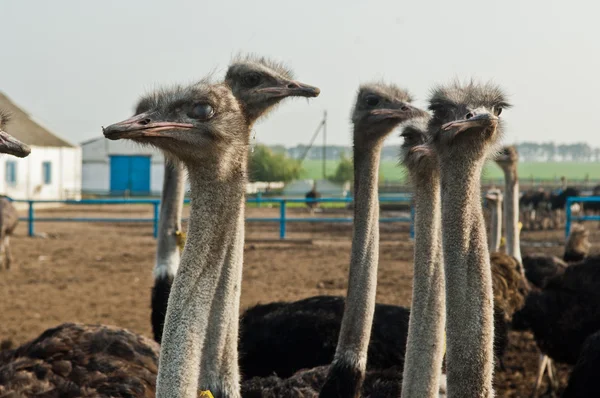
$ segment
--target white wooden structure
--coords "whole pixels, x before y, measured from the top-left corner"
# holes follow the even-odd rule
[[[80,148],[71,144],[52,133],[42,126],[23,110],[16,105],[4,94],[0,91],[0,109],[10,114],[11,119],[6,127],[6,131],[31,147],[31,154],[27,157],[22,159],[6,155],[0,158],[0,192],[14,199],[41,199],[52,200],[79,199],[81,192],[81,152]]]

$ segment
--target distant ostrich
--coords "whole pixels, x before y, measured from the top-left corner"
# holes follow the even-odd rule
[[[479,85],[472,82],[465,85],[456,84],[436,88],[431,95],[429,108],[434,112],[428,128],[433,134],[433,147],[438,156],[440,164],[444,266],[446,281],[446,321],[447,349],[446,353],[448,396],[490,397],[494,395],[492,383],[494,366],[493,353],[494,314],[492,277],[485,226],[481,204],[480,176],[486,157],[492,152],[503,131],[499,117],[502,109],[509,106],[501,90],[492,84]]]
[[[321,197],[321,193],[319,193],[316,189],[316,180],[313,184],[312,189],[308,192],[306,193],[305,198],[308,199],[313,199],[311,200],[317,199]],[[314,211],[318,206],[318,202],[314,201],[316,202],[307,202],[306,204],[312,214]]]
[[[560,274],[548,280],[545,287],[541,291],[530,293],[526,300],[525,306],[513,316],[513,327],[518,330],[531,330],[539,348],[543,353],[554,360],[572,365],[576,363],[585,339],[592,334],[600,329],[600,257],[589,257],[581,262],[569,266]],[[540,366],[534,390],[536,394],[547,366],[552,387],[557,387],[553,375],[553,368],[549,359],[542,355],[540,359]]]
[[[502,234],[502,218],[503,210],[502,212],[503,197],[502,192],[498,189],[492,189],[487,192],[485,196],[490,208],[490,221],[489,246],[489,250],[491,253],[500,251],[500,249]]]
[[[537,190],[532,190],[525,192],[519,201],[519,203],[522,213],[523,225],[524,229],[534,229],[536,220],[541,213],[542,216],[549,211],[548,206],[550,195],[541,188]]]
[[[577,361],[570,375],[567,387],[562,393],[561,398],[577,398],[600,397],[600,384],[598,381],[598,374],[600,370],[600,331],[598,331],[588,337],[585,341],[582,347]]]
[[[16,228],[19,222],[17,210],[12,203],[5,195],[0,198],[0,271],[4,268],[10,269],[12,258],[9,241],[10,237]]]
[[[10,269],[12,258],[9,241],[10,237],[18,225],[18,212],[10,200],[5,196],[0,197],[0,272],[3,268]],[[9,114],[0,110],[0,153],[4,153],[19,157],[27,157],[31,151],[27,145],[19,141],[6,132],[5,129],[10,120]]]
[[[557,275],[563,273],[569,264],[575,263],[584,259],[588,256],[590,248],[589,233],[582,224],[573,224],[571,231],[566,243],[562,260],[554,256],[540,254],[528,255],[523,258],[523,264],[527,278],[536,288],[544,288],[548,280]]]
[[[152,325],[155,340],[160,344],[170,290],[180,262],[180,246],[182,238],[181,218],[184,194],[184,173],[183,164],[172,157],[165,164],[165,178],[163,184],[156,261],[154,271],[155,283],[152,293]],[[252,55],[235,57],[226,73],[225,83],[232,88],[233,93],[243,107],[243,111],[251,125],[258,119],[267,115],[274,106],[286,97],[307,96],[314,88],[292,80],[293,72],[288,67],[269,59]],[[145,112],[152,105],[153,97],[149,96],[141,99],[136,108],[136,115]]]

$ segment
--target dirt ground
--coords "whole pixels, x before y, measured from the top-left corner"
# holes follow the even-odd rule
[[[113,324],[150,336],[150,296],[155,249],[151,224],[131,223],[72,223],[36,222],[36,233],[43,233],[47,237],[27,238],[26,222],[22,222],[11,242],[14,259],[11,271],[0,271],[0,340],[10,340],[17,345],[35,337],[48,328],[63,322],[75,322]],[[349,223],[288,223],[288,240],[278,241],[278,223],[248,223],[242,295],[242,310],[257,303],[266,303],[277,300],[294,300],[320,294],[345,295],[352,229]],[[407,223],[381,224],[381,244],[377,298],[378,302],[407,306],[411,305],[412,247]],[[528,397],[534,380],[539,353],[530,335],[512,332],[510,350],[504,359],[506,370],[496,372],[497,397]],[[151,207],[146,205],[112,206],[73,206],[35,211],[39,217],[151,217]],[[564,238],[564,231],[547,231],[524,232],[522,238],[524,254],[539,252],[561,255]],[[277,217],[279,210],[262,208],[247,210],[248,217]],[[288,209],[288,217],[307,217],[307,211],[303,209]],[[567,366],[558,366],[562,386],[566,383],[569,370]],[[328,210],[326,216],[349,216],[344,210]],[[593,226],[591,239],[594,243],[600,236],[600,230]],[[400,215],[385,212],[381,215],[389,217]]]

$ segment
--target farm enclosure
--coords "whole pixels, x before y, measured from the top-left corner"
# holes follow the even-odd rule
[[[38,223],[36,231],[48,233],[47,239],[26,238],[26,223],[21,223],[12,242],[15,260],[11,271],[0,272],[0,310],[2,314],[0,325],[0,340],[11,340],[15,345],[37,336],[46,329],[63,322],[101,323],[117,325],[150,337],[150,294],[155,248],[151,224],[60,223]],[[305,223],[289,224],[289,241],[277,241],[277,223],[249,223],[246,228],[247,238],[242,295],[242,310],[257,303],[266,303],[277,300],[294,300],[320,294],[345,295],[352,230],[351,224]],[[381,244],[377,302],[408,306],[411,301],[412,259],[412,244],[408,237],[408,224],[381,224]],[[506,371],[496,371],[497,396],[523,397],[528,395],[535,376],[538,352],[529,334],[512,333],[510,349],[505,358]],[[40,217],[61,216],[151,217],[151,206],[117,206],[66,206],[62,208],[39,210]],[[537,231],[523,233],[523,254],[545,251],[560,256],[564,237],[562,231]],[[247,216],[270,216],[277,209],[249,208]],[[568,368],[561,365],[559,373],[564,386],[568,375]],[[596,242],[600,237],[600,231],[591,226],[591,241]],[[307,214],[306,209],[289,209],[296,218]],[[533,247],[544,243],[548,248]],[[383,211],[382,217],[391,216]]]

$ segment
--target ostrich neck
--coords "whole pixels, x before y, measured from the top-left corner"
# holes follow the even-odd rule
[[[483,159],[471,159],[461,153],[441,159],[442,218],[446,287],[447,355],[447,374],[448,396],[475,397],[493,397],[492,379],[494,362],[493,353],[493,297],[489,254],[481,204],[480,182]]]
[[[239,397],[239,374],[237,356],[237,324],[243,255],[244,219],[245,159],[241,159],[235,169],[227,170],[231,177],[215,180],[215,171],[208,171],[198,166],[187,166],[191,185],[191,208],[188,235],[178,271],[170,294],[163,335],[157,385],[157,397],[195,397],[198,389],[210,390],[215,397]]]
[[[381,142],[358,145],[355,142],[354,153],[355,200],[354,213],[354,226],[349,273],[348,289],[346,303],[337,347],[334,362],[343,362],[364,373],[375,305],[376,286],[379,249],[379,212],[378,189],[378,174],[380,158]]]
[[[498,252],[500,248],[502,232],[502,200],[498,200],[491,205],[490,231],[489,252]]]
[[[520,232],[518,227],[519,217],[519,184],[515,164],[515,166],[508,169],[504,169],[505,179],[505,201],[504,205],[506,221],[505,220],[506,236],[507,254],[513,256],[522,264],[522,259],[520,247]]]
[[[165,160],[164,173],[164,177],[158,231],[156,262],[154,270],[154,278],[174,277],[177,271],[180,260],[180,252],[177,243],[176,231],[181,231],[181,220],[185,190],[185,183],[183,165],[179,163],[171,163]]]
[[[439,397],[439,381],[443,357],[443,345],[445,322],[445,289],[441,229],[441,215],[439,175],[437,169],[429,173],[411,173],[411,178],[414,184],[415,228],[414,269],[412,301],[401,397]]]

